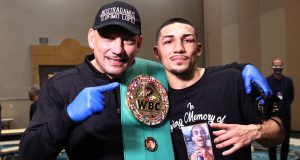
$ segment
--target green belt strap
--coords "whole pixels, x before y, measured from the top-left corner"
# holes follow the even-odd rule
[[[152,61],[136,58],[134,65],[127,69],[123,76],[121,78],[121,84],[120,88],[121,96],[121,118],[123,139],[124,153],[124,159],[127,160],[174,160],[174,155],[171,137],[170,128],[170,123],[168,117],[160,124],[156,126],[148,126],[138,122],[129,109],[128,110],[126,97],[127,89],[128,84],[132,81],[133,78],[142,74],[150,75],[156,79],[167,89],[168,86],[166,76],[163,68],[161,64]],[[146,137],[152,137],[156,140],[158,147],[156,151],[152,152],[147,150],[144,145],[144,141]]]

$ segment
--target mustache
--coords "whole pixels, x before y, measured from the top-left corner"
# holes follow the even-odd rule
[[[189,57],[184,55],[174,55],[170,57],[171,60],[175,60],[179,58],[186,60],[190,58]]]

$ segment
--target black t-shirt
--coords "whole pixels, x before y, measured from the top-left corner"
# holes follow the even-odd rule
[[[188,159],[188,154],[181,129],[181,127],[195,124],[217,122],[217,123],[240,124],[247,124],[254,123],[257,117],[256,103],[254,98],[245,93],[243,81],[240,71],[234,69],[218,70],[207,68],[200,80],[188,88],[177,90],[171,88],[169,89],[170,111],[170,122],[175,155],[176,159],[181,160]],[[214,156],[214,159],[219,160],[242,160],[251,159],[251,153],[250,146],[241,149],[234,154],[225,157],[221,155],[224,149],[216,149],[213,139],[216,138],[212,135],[212,131],[209,127]]]

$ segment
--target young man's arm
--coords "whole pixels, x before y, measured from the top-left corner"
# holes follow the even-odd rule
[[[220,130],[212,132],[216,137],[213,142],[217,144],[216,147],[218,148],[222,148],[233,145],[231,148],[223,152],[223,155],[228,155],[232,154],[241,148],[245,146],[251,145],[252,142],[256,141],[262,145],[266,147],[274,146],[275,145],[280,144],[283,140],[284,136],[284,132],[282,128],[272,119],[275,119],[280,123],[282,123],[279,117],[273,117],[272,118],[265,121],[261,124],[253,124],[245,125],[233,124],[213,123],[210,125],[212,128],[216,128]]]
[[[251,96],[248,95],[243,104],[244,108],[243,116],[249,124],[248,125],[236,124],[232,124],[212,123],[210,126],[215,129],[219,130],[212,133],[217,137],[214,140],[217,148],[222,148],[227,147],[232,145],[233,147],[223,152],[223,155],[229,155],[246,146],[250,145],[254,141],[256,141],[262,145],[268,147],[280,144],[284,138],[284,132],[283,125],[282,121],[280,117],[282,116],[281,110],[282,102],[278,97],[272,96],[267,100],[265,105],[260,107],[256,105],[252,99]],[[249,107],[249,105],[254,105],[257,107]]]
[[[221,66],[209,67],[212,68],[214,70],[218,70],[235,69],[240,70],[244,81],[244,86],[247,94],[250,94],[254,89],[257,94],[256,97],[256,99],[261,102],[260,103],[264,104],[264,101],[269,97],[272,95],[272,91],[268,84],[267,80],[265,78],[254,65],[250,64],[245,64],[234,62],[235,63],[228,64]]]

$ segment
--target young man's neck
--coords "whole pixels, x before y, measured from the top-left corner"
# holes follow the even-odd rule
[[[188,87],[194,84],[199,80],[200,80],[202,76],[205,71],[205,68],[200,68],[196,67],[191,73],[192,74],[186,75],[181,75],[183,76],[176,75],[168,71],[166,71],[166,75],[167,75],[168,82],[171,88],[176,89],[183,89]]]

